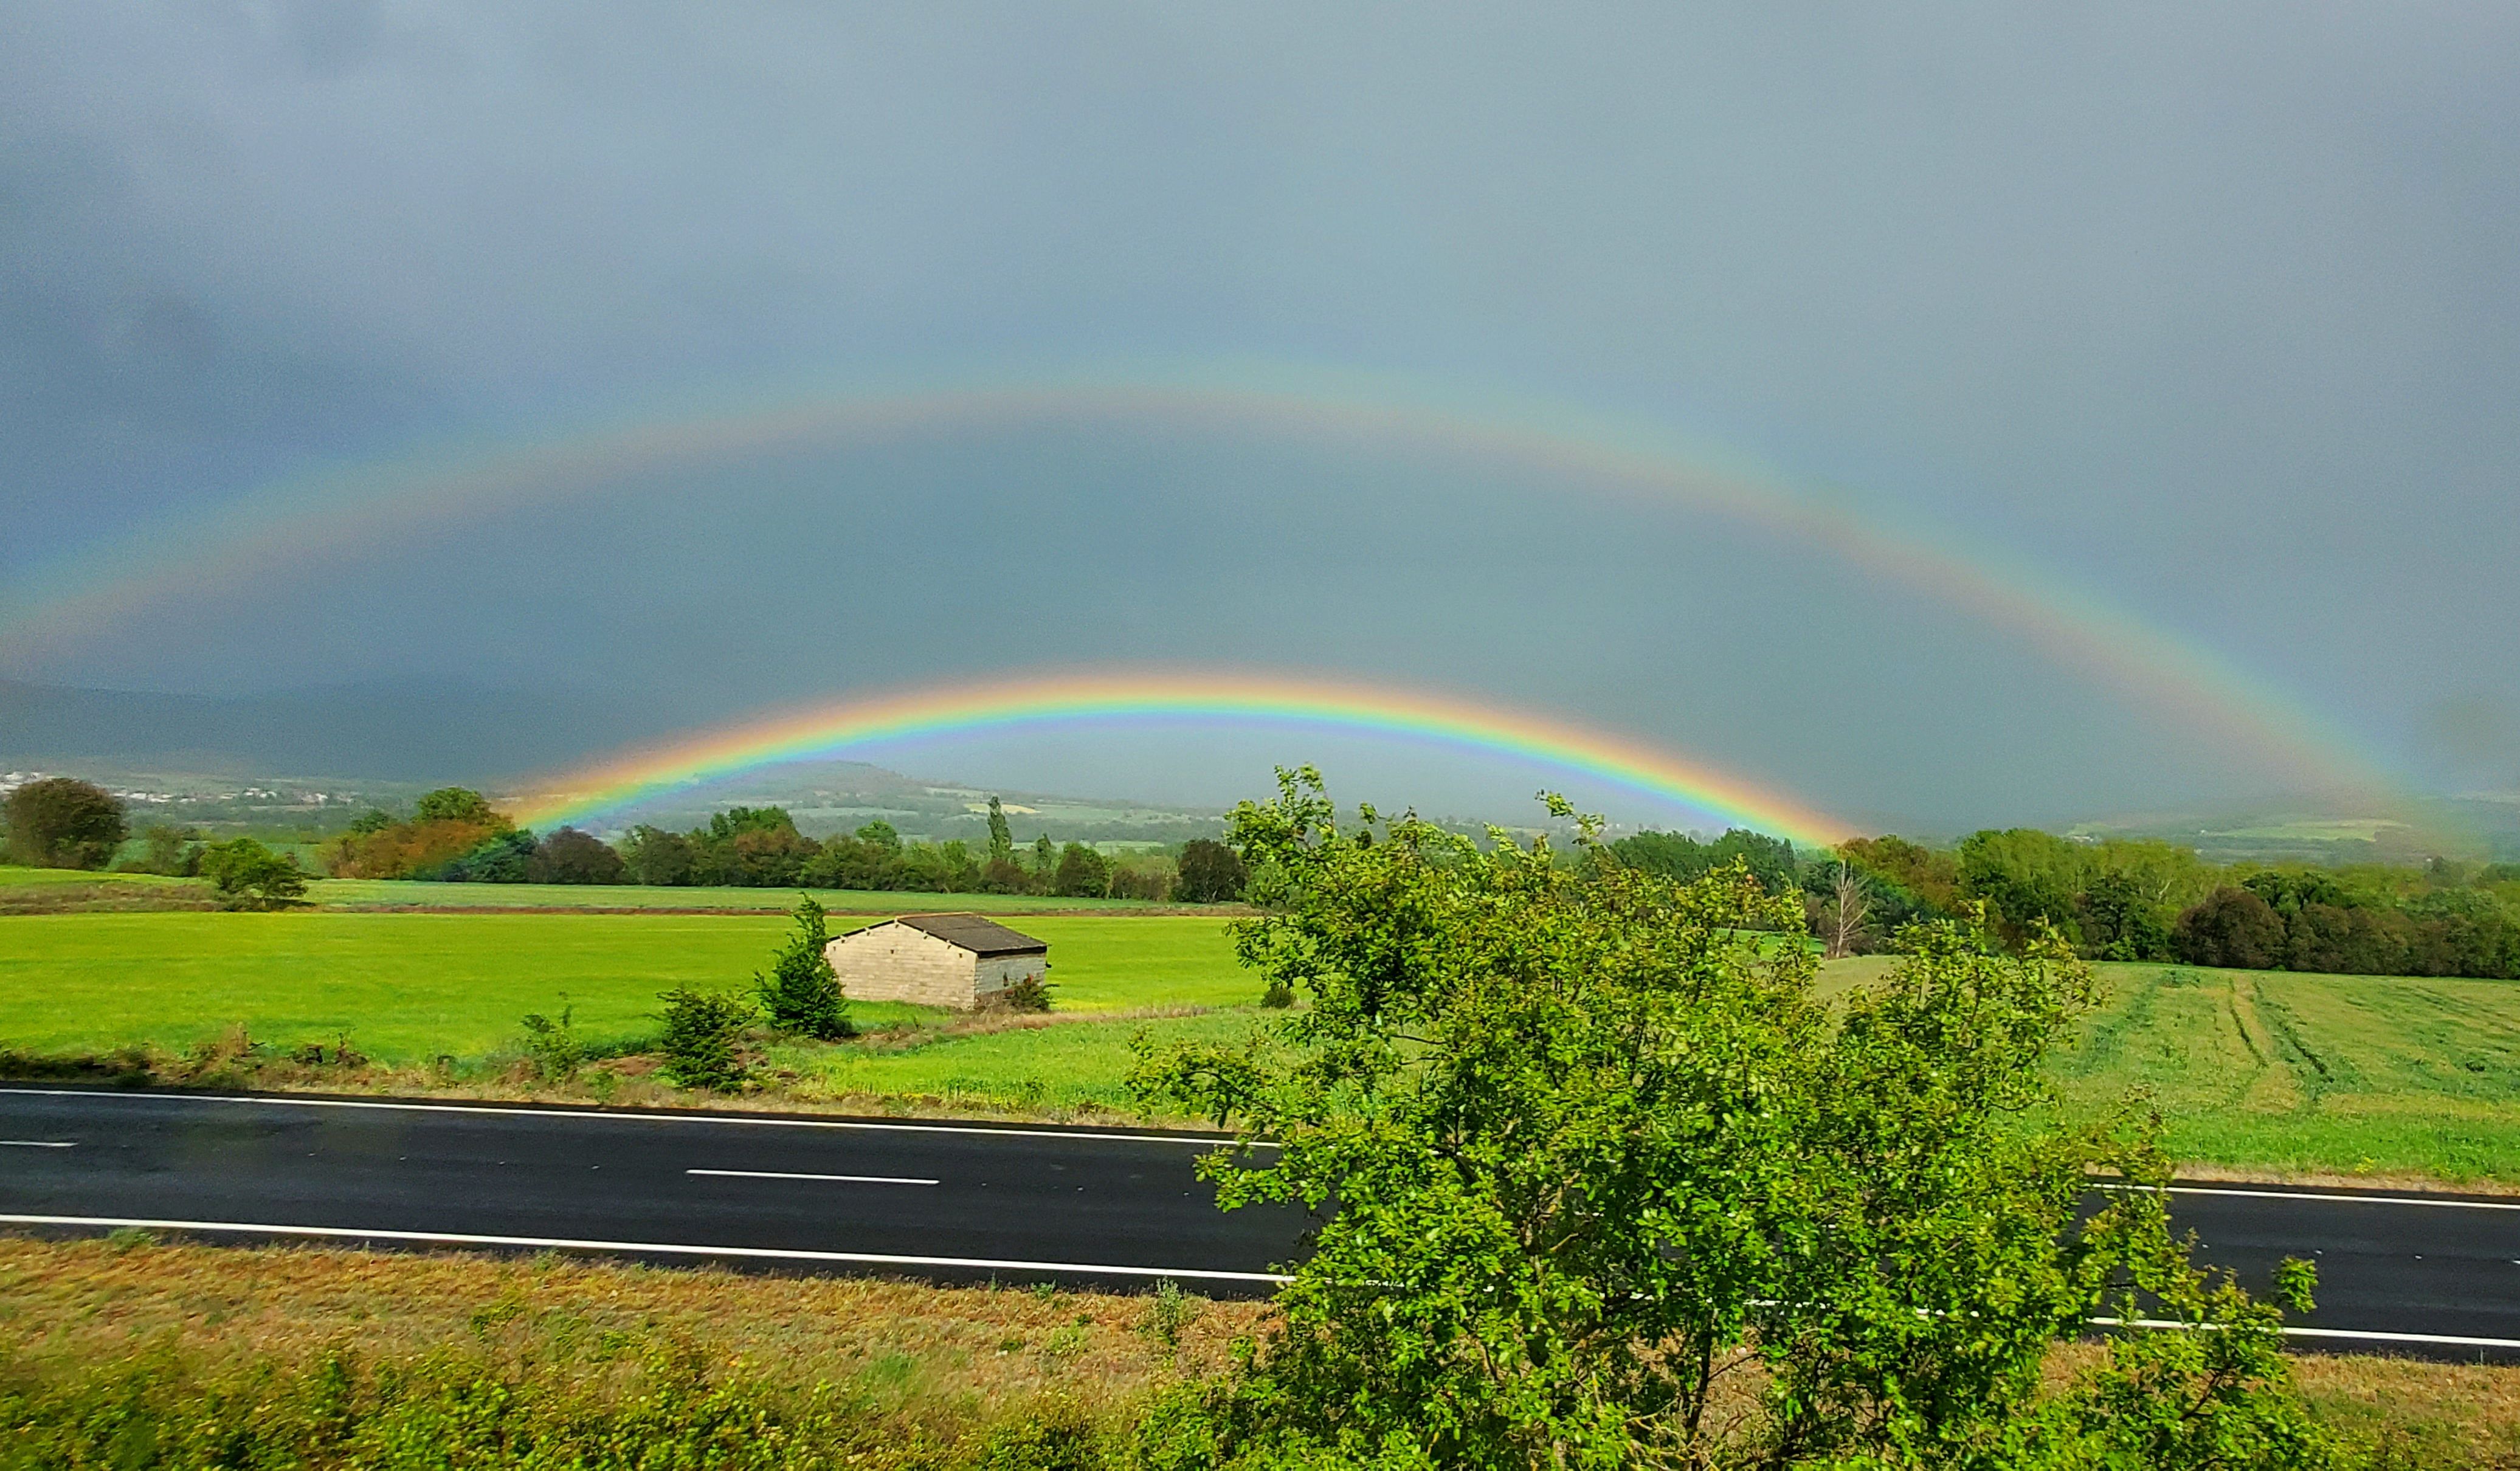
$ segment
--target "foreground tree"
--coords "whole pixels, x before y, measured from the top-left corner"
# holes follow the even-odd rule
[[[129,833],[122,804],[103,787],[71,778],[49,778],[22,783],[8,794],[5,805],[8,858],[17,863],[36,867],[94,869],[105,866]]]
[[[1407,817],[1343,829],[1310,770],[1283,777],[1280,798],[1235,812],[1235,846],[1272,880],[1273,913],[1236,927],[1241,959],[1311,1003],[1245,1047],[1148,1050],[1135,1078],[1142,1094],[1231,1122],[1276,1145],[1207,1160],[1227,1206],[1294,1199],[1326,1215],[1313,1252],[1281,1294],[1279,1325],[1232,1376],[1176,1395],[1150,1421],[1143,1449],[1153,1464],[1329,1467],[2318,1465],[2320,1449],[2288,1394],[2272,1313],[2190,1270],[2155,1191],[2117,1191],[2085,1223],[2075,1213],[2094,1166],[2158,1184],[2167,1169],[2137,1127],[2072,1133],[2042,1125],[2039,1061],[2090,1000],[2089,974],[2050,934],[2007,958],[1976,927],[1912,928],[1908,959],[1835,1020],[1813,997],[1814,958],[1775,934],[1801,929],[1801,906],[1736,864],[1686,884],[1604,855],[1588,821],[1572,862],[1496,831],[1486,848]],[[2131,1337],[2076,1386],[2043,1389],[2047,1353],[2096,1315],[2174,1317],[2210,1330],[2185,1347]]]

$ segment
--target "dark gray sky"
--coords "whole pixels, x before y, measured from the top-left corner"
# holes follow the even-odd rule
[[[126,537],[192,526],[258,487],[365,463],[712,413],[831,384],[948,383],[1249,361],[1381,375],[1473,397],[1544,399],[1731,448],[1868,516],[2124,608],[2272,691],[2407,780],[2438,789],[2520,786],[2520,11],[2507,5],[1795,8],[631,5],[27,3],[0,17],[0,576],[27,588],[71,557],[112,567]],[[1405,444],[1103,416],[1068,423],[940,424],[618,474],[565,502],[415,525],[111,619],[71,645],[0,646],[0,677],[223,693],[344,683],[563,691],[585,703],[588,749],[784,699],[1079,659],[1261,664],[1391,678],[1487,695],[1658,738],[1843,811],[1958,825],[2259,798],[2294,780],[2257,749],[2055,659],[2012,630],[1771,529],[1605,499],[1538,469]],[[973,779],[1193,797],[1248,789],[1257,748],[1152,740],[940,748],[924,759]],[[1525,785],[1511,771],[1424,770],[1450,804]]]

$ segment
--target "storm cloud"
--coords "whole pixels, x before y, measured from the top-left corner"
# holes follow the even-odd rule
[[[2520,18],[2507,7],[1769,10],[1216,7],[413,6],[308,2],[219,7],[30,3],[0,18],[0,576],[24,582],[279,482],[454,446],[527,444],[802,392],[1258,360],[1549,400],[1736,450],[1863,515],[2130,611],[2264,686],[2409,781],[2508,786],[2520,629]],[[1668,740],[1843,810],[1958,825],[2263,796],[2287,774],[1979,616],[1755,525],[1588,496],[1539,470],[1385,444],[1115,418],[796,445],[621,474],[553,512],[526,503],[260,573],[216,598],[158,603],[69,647],[0,647],[0,676],[222,695],[330,685],[473,686],[586,700],[588,747],[869,684],[1115,658],[1315,668],[1467,690]],[[1253,751],[1110,746],[1097,790],[1247,787]],[[1094,750],[1041,747],[1041,776],[1089,781]],[[963,753],[1020,782],[1023,749]]]

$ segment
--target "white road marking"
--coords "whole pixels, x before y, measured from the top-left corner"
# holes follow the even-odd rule
[[[137,1099],[179,1102],[559,1118],[571,1119],[944,1134],[1001,1137],[1029,1137],[1212,1146],[1236,1143],[1232,1137],[1211,1135],[1145,1134],[1050,1129],[1022,1129],[931,1123],[730,1115],[700,1111],[661,1112],[568,1109],[513,1105],[457,1105],[395,1100],[359,1100],[262,1095],[242,1095],[0,1088],[0,1094],[120,1100]],[[1276,1148],[1273,1141],[1253,1141],[1253,1147]]]
[[[939,1184],[940,1180],[926,1179],[788,1172],[704,1169],[686,1169],[689,1176],[848,1182],[931,1186]]]
[[[2494,1201],[2433,1197],[2335,1194],[2312,1191],[2208,1185],[2177,1185],[2162,1187],[2102,1183],[2095,1188],[2108,1191],[2160,1191],[2172,1194],[2210,1195],[2349,1203],[2397,1205],[2510,1211],[2520,1211],[2520,1201]]]
[[[0,1214],[0,1225],[105,1227],[275,1235],[328,1239],[403,1241],[416,1243],[853,1264],[1254,1282],[1282,1284],[1293,1279],[1282,1274],[1215,1270],[845,1252],[361,1228],[289,1225],[125,1218]]]
[[[2520,1350],[2520,1339],[2294,1326],[2286,1325],[2277,1330],[2288,1336],[2322,1339]],[[2148,1329],[2192,1330],[2196,1325],[2175,1320],[2141,1318],[2094,1317],[2086,1320],[2096,1326],[2126,1326]]]
[[[7,1139],[0,1139],[0,1147],[59,1148],[64,1149],[74,1147],[74,1141],[26,1140]]]

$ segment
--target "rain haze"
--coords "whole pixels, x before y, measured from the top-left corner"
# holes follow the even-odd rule
[[[547,769],[774,708],[1085,667],[1260,672],[1439,693],[1647,742],[1859,823],[1965,827],[2275,799],[2363,782],[2437,793],[2520,790],[2520,15],[2512,6],[1807,9],[1056,6],[134,5],[15,4],[0,19],[0,677],[36,688],[514,709],[468,736],[461,779]],[[1378,798],[1503,815],[1527,808],[1533,771],[1359,735],[1123,721],[896,742],[866,758],[936,779],[1193,803],[1254,793],[1273,761],[1316,760]],[[1688,817],[1607,789],[1624,822]]]

